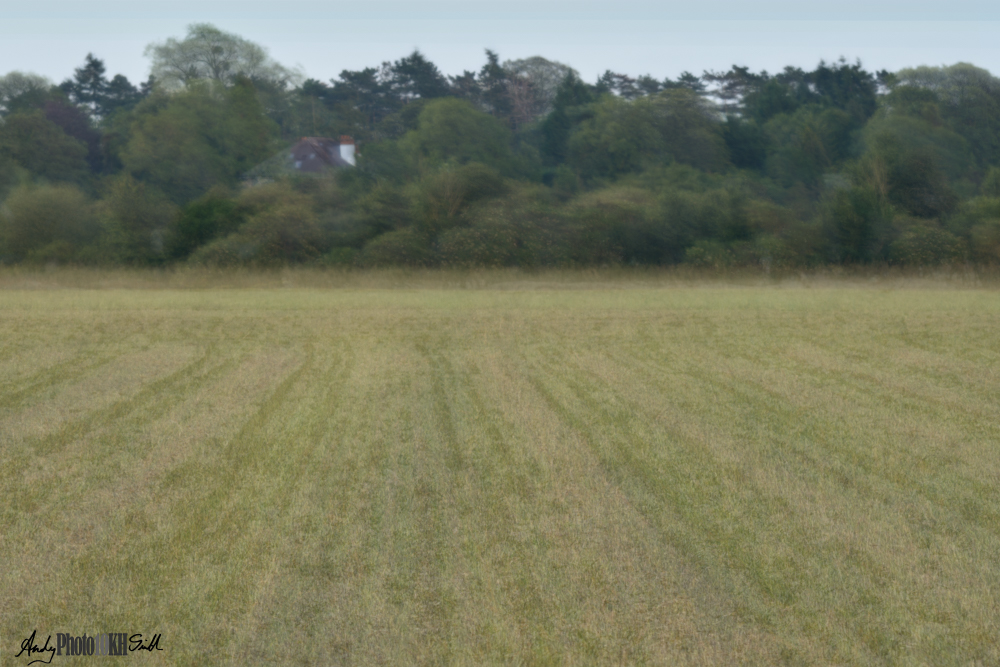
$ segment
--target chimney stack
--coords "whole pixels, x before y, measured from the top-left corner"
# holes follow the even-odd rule
[[[347,135],[341,135],[339,142],[339,150],[341,158],[352,166],[356,166],[355,153],[355,146],[353,138]]]

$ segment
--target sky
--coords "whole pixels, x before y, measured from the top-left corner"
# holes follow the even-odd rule
[[[262,45],[283,65],[300,68],[305,76],[325,81],[345,70],[357,70],[420,51],[448,75],[481,68],[486,48],[497,51],[502,61],[539,55],[574,67],[589,82],[608,69],[625,74],[675,78],[683,71],[727,70],[733,64],[776,73],[788,65],[811,69],[821,60],[860,59],[867,70],[896,70],[906,67],[970,62],[1000,75],[1000,2],[911,0],[846,0],[822,3],[786,0],[589,1],[381,0],[369,2],[358,0],[199,0],[0,0],[0,75],[13,70],[38,73],[58,82],[70,77],[89,52],[105,61],[109,77],[120,72],[136,83],[147,78],[150,62],[142,55],[148,43],[183,37],[191,23],[209,23]]]

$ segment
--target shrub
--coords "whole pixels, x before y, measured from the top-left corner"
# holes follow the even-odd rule
[[[418,197],[420,213],[418,223],[423,232],[431,235],[435,235],[459,223],[460,215],[472,204],[478,201],[499,196],[505,193],[507,189],[503,179],[498,172],[480,163],[470,163],[457,168],[446,168],[421,182],[418,186]]]
[[[77,252],[82,246],[96,241],[99,231],[92,203],[84,193],[73,185],[22,185],[13,190],[0,210],[0,245],[3,255],[14,261],[73,261]]]
[[[225,189],[213,188],[210,192],[185,206],[181,213],[175,220],[169,231],[167,245],[167,255],[173,259],[183,259],[199,247],[217,238],[225,236],[235,231],[245,220],[244,213]]]
[[[413,229],[403,229],[382,234],[365,245],[359,257],[359,263],[363,266],[427,266],[433,263],[433,255],[426,237]]]
[[[904,218],[896,220],[896,225],[903,231],[890,243],[889,256],[893,263],[909,266],[934,266],[962,259],[962,243],[956,236],[941,228],[933,221],[918,220]]]
[[[983,221],[971,228],[970,235],[970,253],[973,261],[980,263],[995,264],[1000,262],[1000,217]]]
[[[447,231],[438,240],[438,256],[441,264],[448,266],[463,267],[483,266],[488,267],[509,266],[517,263],[518,240],[514,229],[509,226],[493,226],[489,228],[458,228]]]
[[[190,258],[191,263],[219,266],[250,265],[262,267],[305,262],[317,259],[321,255],[322,234],[312,210],[301,202],[283,202],[253,214],[237,233],[212,242],[196,251]]]
[[[703,239],[688,248],[685,252],[684,263],[697,267],[718,269],[729,267],[735,263],[735,257],[732,251],[725,245],[717,241]]]
[[[136,265],[157,263],[165,258],[164,240],[167,228],[176,216],[177,209],[161,192],[123,173],[110,181],[104,196],[98,203],[98,211],[103,227],[108,258],[113,262]]]

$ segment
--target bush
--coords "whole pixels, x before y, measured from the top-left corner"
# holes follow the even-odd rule
[[[1000,217],[983,221],[973,227],[970,232],[970,253],[974,262],[992,264],[1000,263]]]
[[[730,267],[735,263],[735,257],[733,253],[726,245],[716,241],[703,239],[688,248],[685,252],[684,263],[697,267],[718,269]]]
[[[495,226],[490,228],[461,228],[448,230],[438,240],[438,256],[441,263],[446,266],[465,267],[488,267],[509,266],[517,263],[518,238],[510,226]]]
[[[412,229],[403,229],[382,234],[366,244],[359,257],[359,263],[363,266],[369,267],[382,266],[427,266],[433,264],[433,254],[425,236]]]
[[[896,221],[897,227],[901,228],[901,232],[889,246],[889,256],[892,263],[908,266],[934,266],[960,260],[963,254],[961,241],[954,235],[939,227],[935,222],[903,218]]]
[[[237,230],[245,220],[244,212],[240,210],[236,202],[224,188],[214,188],[209,193],[185,206],[181,213],[175,220],[169,231],[167,243],[167,255],[173,259],[184,259],[201,246],[217,238],[225,236]]]
[[[657,264],[669,257],[675,239],[660,217],[660,208],[651,193],[640,189],[627,187],[611,187],[582,196],[569,206],[569,215],[574,221],[573,260],[582,264],[627,262]]]
[[[841,262],[865,262],[878,259],[884,259],[884,252],[889,233],[889,222],[891,210],[882,200],[877,192],[871,188],[854,188],[850,190],[838,190],[828,204],[827,219],[830,232],[837,257]]]
[[[306,262],[317,259],[321,254],[322,234],[312,210],[301,202],[283,202],[252,215],[237,233],[215,241],[197,250],[191,257],[191,263],[219,266],[248,265],[261,267]]]
[[[507,189],[503,179],[498,172],[480,163],[471,163],[457,168],[446,168],[421,182],[417,187],[420,214],[418,223],[422,231],[431,235],[435,235],[459,223],[461,214],[472,204],[478,201],[499,196],[505,193]]]
[[[107,259],[119,263],[137,265],[158,263],[165,258],[165,238],[168,227],[177,214],[177,209],[161,192],[123,173],[109,182],[105,195],[98,204],[98,211],[103,227],[108,254]]]
[[[74,261],[78,249],[97,240],[99,231],[92,203],[84,193],[73,185],[22,185],[13,190],[0,210],[0,253],[13,261]]]
[[[572,241],[565,219],[554,211],[556,199],[550,189],[543,186],[519,186],[504,197],[481,202],[471,207],[464,217],[469,224],[470,233],[462,234],[455,230],[455,237],[443,235],[438,239],[443,261],[465,265],[503,265],[529,267],[562,265],[570,261]]]
[[[347,247],[334,247],[322,257],[321,261],[323,265],[338,267],[345,267],[353,265],[357,262],[358,252],[355,248]]]

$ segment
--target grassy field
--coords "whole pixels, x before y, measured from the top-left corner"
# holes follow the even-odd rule
[[[822,282],[770,286],[598,279],[543,281],[516,278],[415,280],[420,288],[272,286],[177,290],[162,282],[129,291],[110,279],[68,280],[101,289],[72,289],[48,278],[6,274],[0,286],[0,664],[26,664],[10,657],[29,633],[162,632],[161,652],[133,658],[145,664],[787,664],[1000,665],[1000,291],[925,282],[882,284]]]

